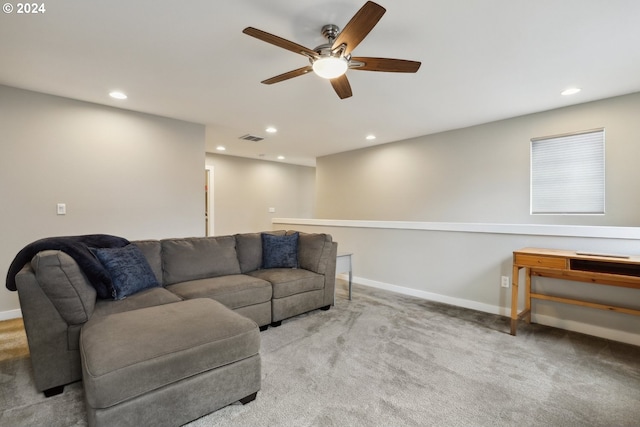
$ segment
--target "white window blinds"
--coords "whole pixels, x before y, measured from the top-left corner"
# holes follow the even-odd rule
[[[597,129],[573,134],[531,139],[531,214],[605,214],[605,198],[604,129]]]

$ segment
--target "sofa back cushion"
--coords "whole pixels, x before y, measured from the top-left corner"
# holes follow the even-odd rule
[[[32,259],[31,265],[39,285],[68,325],[79,325],[85,323],[92,315],[96,301],[96,290],[89,282],[73,258],[65,253],[57,250],[48,250],[37,253]]]
[[[161,248],[161,242],[158,240],[140,240],[136,241],[131,242],[140,248],[159,283],[163,283],[162,267]]]
[[[186,238],[166,239],[161,241],[162,253],[163,284],[167,285],[192,280],[241,273],[236,250],[236,239],[232,236],[221,236],[217,237]]]
[[[332,239],[331,235],[322,233],[307,233],[299,232],[298,259],[299,267],[308,270],[322,274],[324,274],[328,257],[330,253],[330,248],[332,243]]]
[[[242,274],[243,273],[257,270],[261,267],[262,261],[262,250],[261,233],[245,233],[235,235],[236,241],[236,247],[238,259]]]
[[[263,261],[262,242],[261,233],[244,233],[235,235],[237,255],[242,273],[245,273],[257,270],[261,268]],[[285,235],[285,230],[279,230],[277,231],[270,231],[269,234],[280,236]]]

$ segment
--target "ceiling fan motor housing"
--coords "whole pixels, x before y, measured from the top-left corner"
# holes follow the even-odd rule
[[[339,27],[333,24],[329,24],[323,26],[321,31],[323,36],[329,40],[329,44],[333,44],[334,41],[337,37],[340,32],[340,31]]]
[[[323,26],[321,31],[323,36],[328,39],[327,43],[322,44],[314,48],[313,50],[318,53],[320,58],[329,57],[341,58],[344,49],[343,45],[333,50],[333,45],[336,38],[340,32],[339,27],[333,24],[329,24]],[[319,58],[310,58],[310,62],[312,63]]]

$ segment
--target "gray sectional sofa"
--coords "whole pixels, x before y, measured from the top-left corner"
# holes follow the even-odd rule
[[[110,414],[100,404],[107,406],[122,403],[127,397],[111,401],[106,386],[109,370],[121,371],[120,365],[130,366],[124,346],[135,345],[146,336],[168,338],[180,342],[169,350],[173,356],[185,352],[184,360],[175,362],[181,366],[193,366],[183,361],[195,356],[190,346],[204,341],[208,346],[207,357],[213,352],[225,353],[220,360],[210,360],[208,369],[220,367],[217,382],[235,375],[226,366],[235,363],[238,372],[249,372],[248,365],[253,367],[246,384],[223,392],[234,397],[218,401],[216,408],[233,402],[257,391],[255,375],[259,384],[258,326],[262,331],[269,326],[279,326],[282,320],[319,308],[328,309],[334,302],[335,274],[337,245],[328,234],[309,234],[290,231],[272,231],[263,233],[247,233],[228,236],[135,241],[131,242],[144,256],[155,280],[116,298],[98,298],[96,290],[76,261],[62,250],[45,250],[38,253],[15,276],[37,388],[49,395],[61,392],[64,385],[92,374],[91,387],[104,387],[99,390],[88,390],[88,407],[91,425],[97,425],[101,413]],[[294,259],[273,260],[267,252],[278,250],[278,243],[263,248],[264,239],[296,236],[297,248]],[[209,329],[226,324],[233,330],[232,337],[244,337],[235,341],[211,333],[190,335],[189,329]],[[144,375],[152,374],[143,357],[157,357],[146,343],[138,351],[136,363],[141,363]],[[128,326],[143,329],[123,335]],[[224,347],[215,343],[220,339],[226,339]],[[238,351],[229,353],[234,341]],[[113,354],[110,360],[105,360],[104,354]],[[185,394],[183,383],[179,395]],[[166,350],[163,343],[157,351]],[[194,416],[202,416],[209,408]],[[194,419],[190,413],[185,420]]]

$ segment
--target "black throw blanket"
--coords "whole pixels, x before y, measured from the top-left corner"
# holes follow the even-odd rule
[[[112,284],[110,275],[94,255],[89,248],[100,248],[123,247],[129,244],[128,240],[120,237],[102,234],[56,237],[40,239],[24,247],[15,257],[9,268],[6,280],[6,288],[12,291],[16,291],[15,275],[39,252],[46,250],[59,250],[65,252],[75,260],[101,298],[112,298]]]

